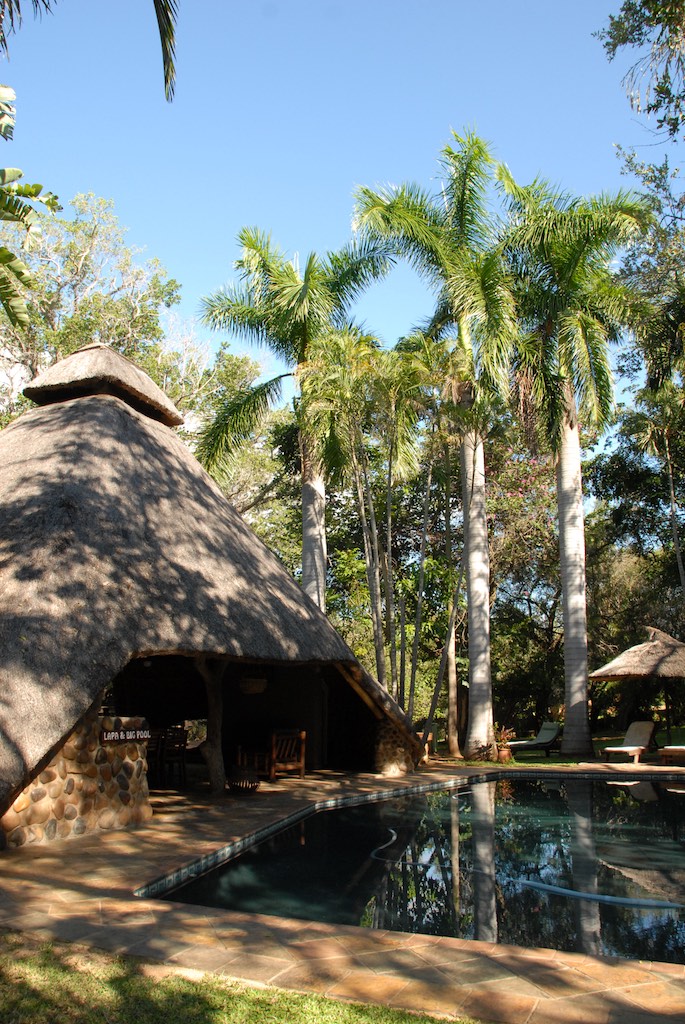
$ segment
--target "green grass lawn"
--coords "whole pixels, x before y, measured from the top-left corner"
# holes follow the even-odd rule
[[[549,759],[543,751],[519,751],[511,763],[512,766],[542,767],[573,765],[578,763],[576,759],[566,757],[558,750],[551,752]],[[593,743],[596,757],[601,760],[603,748],[608,745],[620,745],[626,733],[606,730],[593,736]],[[672,726],[671,731],[671,738],[668,740],[665,726],[658,726],[656,734],[656,739],[659,747],[669,744],[685,746],[685,726]],[[657,762],[658,758],[655,751],[651,751],[641,763]],[[446,744],[442,743],[439,747],[440,756],[446,756]],[[488,762],[468,761],[462,763],[474,766]],[[530,737],[522,736],[516,738],[526,739]],[[508,767],[505,762],[502,767]]]
[[[255,989],[211,975],[194,980],[180,976],[163,977],[164,967],[147,965],[134,958],[115,957],[80,945],[48,943],[21,933],[9,932],[0,935],[0,1024],[359,1024],[438,1024],[435,1018],[382,1007],[341,1002],[314,995],[304,995],[273,989]],[[473,1024],[463,1017],[461,1024]]]

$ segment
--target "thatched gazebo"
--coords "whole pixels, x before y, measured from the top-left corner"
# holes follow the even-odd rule
[[[0,814],[49,761],[82,716],[99,705],[108,690],[121,705],[117,712],[142,716],[152,723],[206,716],[214,701],[223,701],[223,728],[213,740],[225,749],[261,724],[290,721],[306,729],[310,767],[373,769],[380,725],[389,730],[410,758],[420,752],[407,720],[386,692],[367,674],[325,617],[235,511],[172,428],[182,420],[174,406],[144,372],[104,344],[85,347],[50,368],[24,391],[40,406],[0,431]]]
[[[663,688],[666,704],[667,734],[670,741],[670,689],[674,682],[685,681],[685,645],[668,634],[654,627],[647,627],[648,641],[631,647],[603,666],[589,674],[590,679],[609,681],[638,682],[648,680],[658,683]]]

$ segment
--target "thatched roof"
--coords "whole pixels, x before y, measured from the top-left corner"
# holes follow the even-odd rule
[[[122,399],[140,411],[170,426],[181,425],[183,418],[172,402],[147,374],[132,362],[102,343],[94,343],[80,349],[53,365],[33,380],[24,390],[24,394],[39,405],[53,404],[85,394],[111,394]]]
[[[363,671],[350,650],[277,559],[251,532],[173,430],[123,401],[129,386],[118,383],[121,397],[104,394],[86,395],[32,410],[0,432],[0,807],[18,789],[133,656],[170,653],[201,654],[266,663],[335,664],[374,705],[406,728],[404,716],[376,682]],[[110,366],[123,363],[122,380],[132,364],[111,352],[97,352]],[[81,351],[64,362],[72,365],[91,355]]]
[[[666,679],[675,678],[685,678],[685,645],[664,632],[653,627],[648,627],[649,640],[629,648],[607,664],[589,674],[591,679],[612,680],[640,679],[649,677]]]

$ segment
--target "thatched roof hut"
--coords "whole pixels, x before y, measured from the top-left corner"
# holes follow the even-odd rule
[[[667,739],[670,743],[671,735],[672,703],[675,683],[685,681],[685,645],[668,634],[654,627],[647,627],[648,638],[646,642],[630,647],[608,663],[588,675],[590,679],[613,681],[624,684],[623,690],[643,691],[650,683],[652,692],[663,692],[665,701]]]
[[[654,627],[647,627],[648,641],[631,647],[600,668],[590,673],[590,678],[600,680],[635,680],[648,678],[663,679],[685,678],[685,645],[668,634]]]
[[[329,707],[356,730],[357,717],[348,710],[349,699],[371,717],[389,720],[409,737],[408,723],[393,701],[361,668],[351,651],[270,551],[254,535],[168,424],[180,422],[177,410],[145,374],[105,345],[93,345],[66,358],[34,381],[26,393],[41,405],[0,431],[0,811],[36,772],[85,712],[97,703],[113,680],[124,679],[127,699],[145,701],[144,667],[157,666],[156,699],[178,705],[202,686],[192,669],[193,660],[205,655],[230,663],[235,683],[245,674],[264,675],[294,694],[307,677],[309,707],[327,706],[318,692],[327,687]],[[172,688],[179,664],[189,666],[184,681]],[[321,751],[331,746],[322,732]],[[173,671],[165,672],[165,657]]]

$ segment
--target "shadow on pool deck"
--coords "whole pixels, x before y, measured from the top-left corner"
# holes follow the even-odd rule
[[[184,969],[214,972],[242,980],[362,1002],[379,1003],[451,1018],[466,1014],[486,1021],[516,1024],[619,1024],[685,1019],[685,966],[629,961],[423,935],[379,931],[215,910],[171,902],[135,898],[133,891],[178,866],[324,799],[408,788],[417,784],[450,782],[497,769],[460,767],[438,759],[414,775],[401,779],[322,773],[266,784],[250,797],[228,797],[216,804],[202,788],[155,794],[155,815],[151,823],[135,831],[103,833],[0,853],[0,926],[42,937],[71,941],[157,963],[156,973]],[[609,773],[618,776],[653,773],[685,776],[685,771],[619,764],[564,767],[552,764],[540,771]]]

